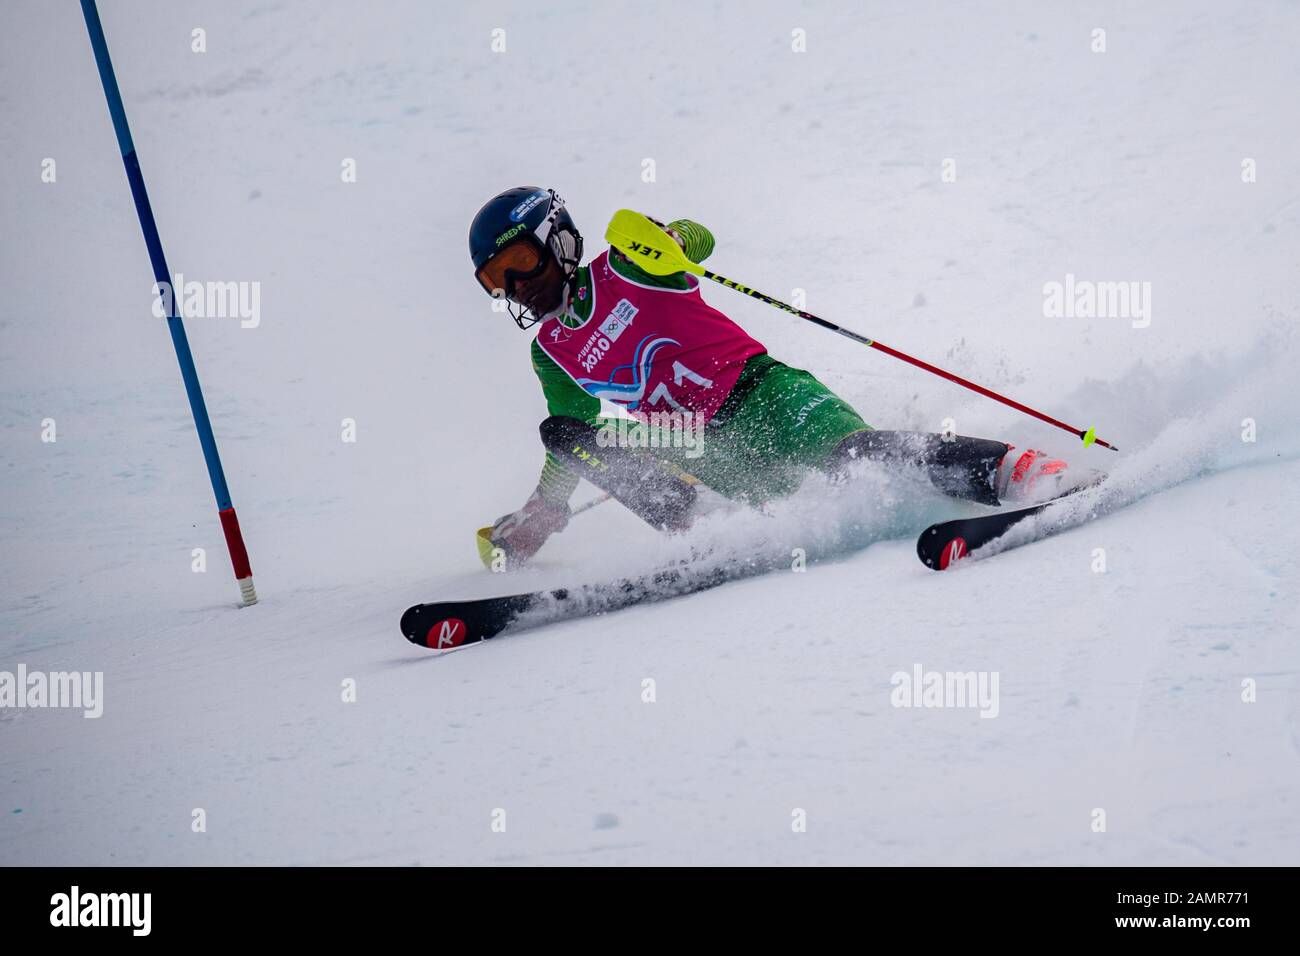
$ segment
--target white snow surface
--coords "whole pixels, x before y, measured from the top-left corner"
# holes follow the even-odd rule
[[[1275,864],[1300,862],[1300,375],[1300,253],[1299,8],[1286,4],[685,4],[497,3],[103,2],[103,20],[170,267],[190,278],[261,282],[261,325],[193,318],[187,324],[262,601],[239,610],[207,478],[164,323],[149,314],[151,274],[78,5],[13,0],[0,7],[4,254],[0,261],[0,669],[103,671],[104,711],[0,709],[0,864]],[[920,527],[963,510],[876,475],[848,496],[814,480],[770,517],[711,520],[703,533],[739,551],[776,529],[812,551],[846,513],[873,543],[852,555],[617,614],[539,629],[439,656],[406,643],[396,621],[410,603],[593,580],[652,568],[690,544],[662,540],[613,503],[577,517],[524,574],[491,575],[477,563],[473,530],[523,503],[537,477],[544,403],[528,362],[528,341],[475,285],[464,245],[468,222],[484,198],[520,182],[561,191],[596,255],[609,213],[622,206],[705,222],[718,238],[711,268],[783,298],[805,289],[808,309],[1081,425],[1120,446],[1115,455],[719,287],[703,293],[787,362],[813,370],[878,426],[1006,438],[1106,470],[1127,506],[1058,536],[939,575],[912,554]],[[1151,321],[1043,317],[1043,285],[1066,278],[1151,282]],[[999,711],[893,707],[891,676],[923,669],[998,674]],[[206,29],[207,52],[191,52],[193,28]],[[57,182],[40,182],[44,158],[57,161]]]

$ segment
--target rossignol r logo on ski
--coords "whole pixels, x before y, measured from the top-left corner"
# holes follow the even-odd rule
[[[426,639],[426,646],[432,649],[443,649],[459,646],[464,642],[468,632],[465,623],[457,618],[450,618],[435,622],[429,630]]]
[[[946,569],[953,563],[964,557],[967,552],[967,546],[964,538],[956,537],[944,547],[939,560],[939,566],[940,570]]]

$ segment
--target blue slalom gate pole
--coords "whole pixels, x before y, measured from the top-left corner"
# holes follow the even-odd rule
[[[220,520],[243,604],[249,605],[257,602],[248,555],[227,485],[194,362],[181,316],[177,307],[178,291],[172,288],[170,313],[167,321],[218,507]],[[157,283],[171,289],[171,279],[137,157],[99,16],[95,0],[81,0],[82,9],[136,209]]]

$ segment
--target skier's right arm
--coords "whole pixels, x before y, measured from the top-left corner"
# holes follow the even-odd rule
[[[531,347],[532,366],[541,384],[549,415],[566,417],[597,424],[601,411],[600,401],[579,387],[534,340]],[[537,487],[547,502],[567,505],[580,480],[578,475],[563,464],[548,451]]]
[[[537,485],[524,506],[478,531],[477,542],[480,556],[486,566],[491,568],[500,551],[508,563],[522,563],[530,559],[550,536],[566,526],[570,514],[569,501],[579,482],[579,476],[547,451]],[[534,341],[532,348],[533,368],[541,383],[549,414],[565,416],[583,421],[595,421],[600,411],[599,400],[580,389]]]

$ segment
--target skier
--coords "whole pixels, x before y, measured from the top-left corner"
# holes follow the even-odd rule
[[[562,199],[551,189],[517,186],[490,199],[473,218],[468,241],[476,278],[488,295],[509,300],[508,310],[521,330],[541,324],[530,351],[550,415],[540,426],[546,457],[537,486],[523,506],[477,532],[478,553],[489,567],[498,547],[510,564],[527,562],[551,535],[565,528],[570,516],[569,498],[584,476],[653,525],[667,531],[685,530],[700,511],[699,483],[729,499],[754,505],[792,493],[810,470],[841,475],[852,461],[867,459],[921,467],[935,486],[951,496],[993,505],[1032,503],[1059,495],[1088,476],[1066,475],[1067,463],[1031,449],[1014,456],[1008,443],[984,439],[875,429],[811,374],[771,358],[764,346],[701,297],[697,278],[686,273],[658,277],[642,270],[615,247],[603,251],[583,267],[583,240]],[[713,234],[696,222],[680,219],[661,226],[692,261],[701,262],[714,251]],[[611,423],[609,402],[637,421],[618,433],[628,439],[615,445],[601,437]],[[699,429],[697,448],[664,428]]]

